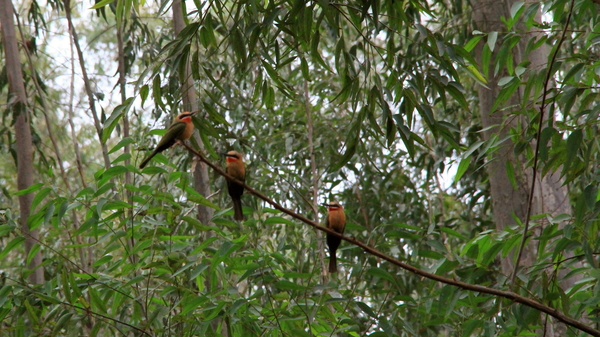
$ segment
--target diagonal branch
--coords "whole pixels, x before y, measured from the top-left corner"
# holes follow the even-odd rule
[[[435,274],[430,273],[400,261],[381,252],[356,239],[342,235],[303,216],[287,209],[263,194],[250,187],[243,182],[236,179],[223,171],[220,167],[209,161],[200,153],[184,142],[182,143],[186,148],[209,166],[220,175],[237,183],[243,186],[248,193],[252,194],[266,202],[276,209],[319,230],[339,237],[343,240],[361,248],[366,252],[370,254],[408,271],[431,280],[458,287],[468,291],[472,291],[491,295],[508,299],[514,302],[522,304],[552,316],[567,325],[589,334],[593,336],[600,337],[600,331],[595,329],[564,314],[556,309],[526,297],[517,294],[511,291],[504,291],[474,284],[467,283]]]

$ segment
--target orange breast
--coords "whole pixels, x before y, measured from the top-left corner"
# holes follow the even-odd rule
[[[186,125],[185,129],[178,138],[181,140],[186,140],[190,138],[194,130],[194,126],[191,120],[191,117],[190,117],[182,119],[182,120]]]
[[[245,168],[244,163],[232,158],[227,158],[227,173],[236,178],[242,180],[244,180],[245,176]],[[229,159],[234,159],[230,162]]]
[[[343,233],[346,222],[346,220],[345,213],[341,210],[330,210],[329,215],[328,213],[329,219],[329,227],[337,232],[342,233]]]

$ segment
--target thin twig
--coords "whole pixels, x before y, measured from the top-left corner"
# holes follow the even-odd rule
[[[511,291],[504,291],[464,282],[438,275],[430,273],[400,261],[385,254],[356,239],[342,235],[326,227],[321,226],[315,222],[305,217],[285,208],[273,200],[226,173],[219,167],[206,159],[204,155],[194,149],[186,143],[182,142],[183,146],[198,157],[220,175],[241,185],[248,193],[252,194],[266,202],[276,209],[319,230],[338,237],[345,241],[361,248],[367,253],[389,262],[394,265],[420,276],[427,278],[431,280],[458,287],[465,290],[483,293],[508,299],[514,302],[519,303],[550,315],[554,317],[565,324],[587,333],[593,336],[600,337],[600,331],[592,328],[587,324],[582,323],[562,313],[556,309],[526,297],[517,294]]]

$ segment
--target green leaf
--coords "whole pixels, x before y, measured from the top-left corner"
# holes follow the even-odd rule
[[[113,256],[111,255],[107,255],[94,262],[92,266],[95,267],[101,266],[102,265],[112,260]]]
[[[112,161],[111,162],[112,165],[114,165],[120,162],[122,162],[132,158],[131,154],[129,153],[124,153],[120,155]]]
[[[7,255],[9,253],[16,247],[18,246],[25,241],[25,237],[16,237],[8,243],[0,253],[0,260],[4,259]]]
[[[283,224],[293,226],[297,225],[292,221],[282,217],[280,217],[274,216],[276,217],[270,217],[266,218],[263,222],[263,225],[268,225]]]
[[[111,154],[128,145],[134,142],[134,141],[130,136],[119,141],[108,153],[109,154]]]
[[[446,227],[441,227],[440,230],[441,231],[450,235],[458,238],[462,240],[468,240],[468,238],[462,234],[450,228]]]
[[[464,47],[464,48],[467,52],[471,52],[473,49],[483,37],[482,35],[478,35],[471,38]]]
[[[13,193],[14,196],[18,196],[27,194],[35,192],[41,188],[44,184],[42,183],[36,183],[38,184],[34,184],[25,189],[17,191],[18,192]]]
[[[487,43],[487,44],[490,50],[493,52],[496,44],[496,41],[498,36],[498,32],[494,31],[493,31],[489,33],[488,32]]]
[[[29,265],[37,253],[40,251],[41,247],[39,243],[35,243],[29,252],[26,261],[26,265]]]
[[[92,9],[98,9],[107,5],[110,4],[116,0],[101,0],[91,7],[89,8]]]
[[[71,319],[74,314],[65,310],[63,315],[59,318],[51,333],[51,336],[62,336],[61,332],[64,327],[68,325],[67,324],[71,322]]]
[[[194,190],[190,188],[186,188],[187,196],[188,200],[200,205],[212,208],[216,210],[220,210],[220,207],[211,202],[203,196]]]
[[[568,137],[566,143],[566,158],[565,163],[563,167],[563,174],[565,174],[575,160],[579,152],[580,147],[583,139],[583,133],[581,129],[575,129]]]
[[[52,190],[51,188],[45,188],[36,194],[36,195],[33,200],[31,205],[31,209],[34,210],[37,206]]]
[[[305,291],[306,287],[301,284],[296,283],[285,280],[281,280],[277,282],[276,281],[275,286],[276,288],[282,290],[290,290]]]
[[[492,107],[490,113],[494,112],[510,98],[518,88],[521,82],[515,77],[511,81],[504,85],[500,91]]]
[[[128,169],[124,166],[119,165],[115,166],[112,166],[101,175],[101,180],[106,181],[116,176],[121,175],[128,171]]]
[[[503,86],[511,82],[511,81],[516,78],[513,76],[506,76],[508,77],[504,77],[499,80],[498,83],[499,86]]]
[[[106,142],[111,135],[114,129],[122,117],[128,112],[130,108],[133,104],[135,100],[134,97],[128,97],[124,103],[116,107],[110,117],[104,122],[104,126],[102,132],[102,143],[106,143]]]
[[[162,100],[162,94],[161,79],[160,74],[156,74],[153,79],[153,83],[152,90],[153,98],[156,105],[164,109],[165,108],[165,104]]]
[[[506,168],[507,176],[512,185],[513,189],[517,190],[518,187],[516,178],[513,164],[511,160],[506,160],[505,167],[506,165]]]
[[[461,105],[461,107],[467,111],[469,111],[469,105],[463,93],[464,92],[464,88],[458,83],[454,82],[450,82],[445,88],[448,93]]]
[[[457,183],[461,178],[467,170],[471,162],[472,158],[469,156],[467,157],[462,159],[457,169],[457,172],[454,178],[454,183]]]
[[[587,206],[588,210],[592,211],[594,210],[598,193],[598,188],[596,184],[590,184],[584,189],[583,194],[584,199]]]
[[[397,282],[396,277],[395,277],[387,271],[381,268],[375,267],[367,270],[367,275],[372,275],[391,282],[397,286]]]
[[[145,84],[140,88],[139,93],[141,100],[141,106],[143,107],[146,100],[148,96],[149,92],[149,86],[146,84]]]
[[[520,9],[523,7],[524,3],[525,2],[519,1],[517,1],[513,3],[510,9],[510,12],[511,18],[516,18],[516,16]]]
[[[377,318],[378,317],[376,313],[372,310],[370,306],[369,306],[365,303],[360,301],[356,301],[357,306],[365,313],[369,316],[373,318]]]
[[[16,229],[16,227],[12,225],[0,225],[0,238],[2,238]]]
[[[215,318],[221,314],[222,312],[222,310],[226,303],[224,301],[220,301],[216,307],[208,309],[210,310],[210,312],[205,318],[206,321],[209,321]]]
[[[487,266],[492,262],[495,260],[496,256],[502,249],[504,245],[503,243],[498,242],[494,244],[493,244],[490,248],[484,251],[482,251],[483,255],[482,258],[481,263],[483,266]]]
[[[439,299],[438,303],[439,307],[439,312],[443,314],[446,318],[450,316],[456,305],[460,297],[460,293],[461,293],[459,289],[453,286],[445,285],[442,289]]]

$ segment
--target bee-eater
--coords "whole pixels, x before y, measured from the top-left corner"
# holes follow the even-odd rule
[[[328,212],[325,223],[327,227],[343,235],[346,223],[346,218],[343,207],[337,201],[333,201],[328,204],[324,204],[324,206],[328,207]],[[330,257],[329,264],[329,273],[333,273],[337,272],[336,252],[341,242],[341,238],[327,233],[327,244],[329,248]]]
[[[246,177],[245,167],[242,154],[235,151],[230,151],[224,154],[226,158],[226,173],[227,173],[240,181],[245,182],[245,175]],[[240,221],[244,220],[241,202],[241,197],[244,191],[243,186],[231,180],[227,179],[228,188],[228,192],[232,199],[234,210],[234,219]]]
[[[140,165],[140,169],[144,168],[155,155],[171,147],[178,141],[184,141],[190,138],[193,132],[194,128],[192,117],[197,111],[192,112],[183,112],[176,117],[151,154],[144,159]]]

